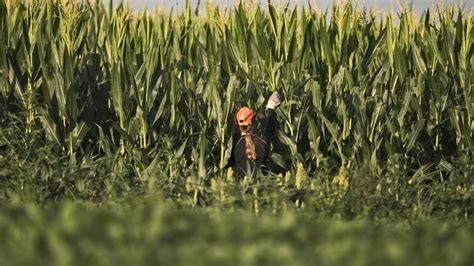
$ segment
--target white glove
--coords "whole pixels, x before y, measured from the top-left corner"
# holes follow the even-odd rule
[[[267,109],[271,109],[273,110],[278,106],[279,106],[281,102],[279,93],[276,90],[270,97],[266,106]]]

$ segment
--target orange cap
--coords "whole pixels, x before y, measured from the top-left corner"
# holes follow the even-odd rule
[[[236,122],[239,126],[251,125],[254,114],[252,110],[247,107],[241,107],[237,112],[235,116]]]

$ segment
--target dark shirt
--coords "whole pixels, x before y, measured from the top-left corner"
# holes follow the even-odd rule
[[[241,136],[240,130],[237,128],[233,138],[233,142],[231,155],[225,168],[233,167],[234,174],[237,178],[241,178],[245,176],[247,172],[247,166],[250,166],[250,170],[254,172],[255,167],[266,168],[266,163],[270,155],[270,143],[272,142],[276,129],[276,119],[274,110],[268,108],[264,131],[262,136],[251,134],[255,146],[256,156],[256,161],[249,161],[247,158],[245,137]]]

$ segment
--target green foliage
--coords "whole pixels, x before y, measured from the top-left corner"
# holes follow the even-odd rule
[[[438,11],[426,10],[418,19],[411,9],[381,16],[349,4],[335,5],[330,13],[307,8],[301,10],[269,5],[267,9],[241,4],[227,11],[206,4],[206,16],[200,17],[187,6],[184,14],[167,14],[131,11],[127,5],[106,8],[102,3],[45,0],[41,1],[0,1],[1,26],[0,43],[0,166],[1,198],[8,199],[15,195],[39,201],[73,198],[97,200],[133,194],[157,194],[192,206],[214,204],[224,206],[249,205],[255,210],[279,210],[288,204],[349,216],[370,212],[439,213],[457,211],[462,216],[471,217],[473,213],[474,139],[473,95],[474,61],[473,17],[452,5]],[[273,148],[271,165],[280,176],[248,177],[247,183],[229,182],[222,168],[229,155],[233,128],[233,110],[242,105],[248,105],[263,116],[266,97],[274,90],[280,90],[285,99],[277,112],[280,129]]]
[[[211,264],[250,265],[467,265],[473,262],[474,172],[474,44],[473,16],[452,5],[438,10],[426,10],[419,18],[409,9],[383,15],[348,4],[332,6],[332,12],[270,5],[266,8],[242,3],[226,11],[206,3],[204,17],[187,2],[184,13],[134,12],[125,4],[104,6],[101,1],[0,0],[0,265],[207,265]],[[276,112],[280,128],[272,146],[271,174],[251,173],[242,180],[236,180],[231,172],[223,169],[230,152],[234,127],[233,112],[243,104],[252,107],[263,119],[266,97],[277,89],[285,98]]]
[[[109,204],[98,207],[90,204],[65,202],[45,207],[14,202],[7,206],[0,206],[0,233],[2,237],[0,244],[0,264],[7,265],[196,265],[224,264],[229,265],[398,265],[414,264],[419,265],[467,265],[472,263],[474,227],[462,225],[455,221],[447,222],[423,219],[412,223],[380,220],[369,222],[363,220],[345,221],[307,214],[290,212],[285,214],[256,216],[248,213],[226,213],[215,210],[178,209],[172,204],[149,200],[131,203]]]

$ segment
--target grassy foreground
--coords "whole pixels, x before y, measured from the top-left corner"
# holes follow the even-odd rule
[[[224,213],[215,209],[181,209],[172,204],[147,200],[136,203],[117,203],[98,206],[87,203],[69,202],[43,207],[21,203],[14,203],[0,206],[0,265],[291,265],[471,265],[474,261],[474,226],[463,223],[421,219],[415,222],[354,220],[350,221],[318,216],[304,212],[289,212],[273,215],[267,214],[256,216],[248,212],[232,212]]]

